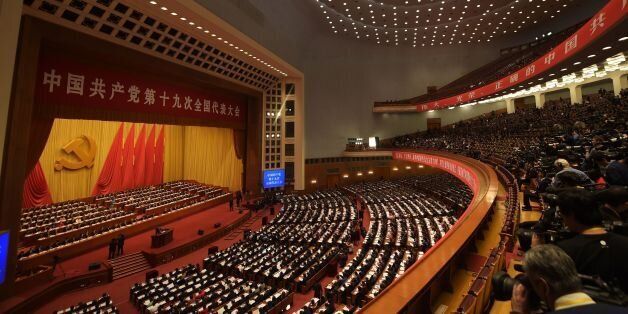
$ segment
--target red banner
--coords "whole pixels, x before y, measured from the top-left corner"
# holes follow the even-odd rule
[[[39,61],[38,72],[38,78],[35,94],[35,101],[43,105],[51,103],[87,107],[95,107],[126,112],[152,112],[172,115],[242,123],[246,122],[246,96],[215,89],[207,88],[201,90],[169,83],[166,77],[157,79],[93,64],[85,64],[76,62],[69,58],[54,56],[42,56]]]
[[[453,159],[435,155],[412,152],[405,152],[395,151],[391,153],[394,160],[402,160],[426,165],[432,167],[441,169],[455,176],[468,186],[472,190],[474,194],[477,194],[479,185],[479,181],[475,172],[465,165]]]
[[[625,18],[628,10],[628,0],[612,0],[570,37],[543,56],[514,73],[493,82],[477,88],[471,91],[451,97],[423,103],[416,104],[416,110],[420,112],[448,107],[459,104],[470,102],[486,96],[492,95],[524,82],[545,72],[583,49]]]

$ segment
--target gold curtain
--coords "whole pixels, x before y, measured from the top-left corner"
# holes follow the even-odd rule
[[[114,137],[121,122],[90,120],[66,119],[55,119],[53,126],[42,154],[39,159],[52,196],[53,202],[58,202],[90,196],[93,188],[96,183]],[[173,125],[164,125],[165,144],[164,151],[164,182],[185,179],[190,179],[209,184],[225,187],[236,190],[241,188],[241,175],[243,171],[242,161],[237,159],[234,146],[232,129],[220,128],[178,126]],[[85,135],[94,139],[97,147],[94,165],[90,168],[83,168],[76,170],[63,170],[57,172],[54,168],[55,160],[60,157],[73,158],[62,151],[62,147],[73,139]],[[132,123],[125,123],[124,136],[125,140]],[[142,126],[141,122],[137,123],[135,135],[136,139]],[[158,136],[161,126],[157,124],[156,135]],[[152,125],[147,125],[147,135]]]
[[[184,179],[184,173],[183,169],[184,161],[184,134],[185,128],[184,126],[170,125],[164,125],[164,140],[165,144],[164,151],[164,169],[163,174],[164,182],[174,181]]]
[[[241,179],[243,171],[243,166],[242,161],[237,158],[234,145],[232,129],[186,126],[184,134],[185,141],[184,150],[184,177],[204,183],[228,188],[233,191],[241,189]]]

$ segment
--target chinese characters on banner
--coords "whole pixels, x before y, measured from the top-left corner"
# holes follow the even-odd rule
[[[527,65],[515,72],[494,82],[486,84],[471,91],[451,97],[423,103],[416,104],[416,111],[420,112],[447,107],[473,101],[485,96],[489,96],[497,93],[535,77],[545,72],[583,49],[624,18],[628,12],[627,0],[612,0],[578,30],[563,42],[555,47],[549,52],[539,58],[532,63]]]
[[[212,120],[242,123],[246,122],[246,96],[220,90],[207,89],[201,90],[168,83],[169,77],[142,77],[138,75],[102,67],[82,64],[63,57],[41,56],[39,64],[35,98],[36,102],[43,104],[58,104],[88,107],[95,107],[130,112],[152,112],[178,116],[184,116]]]
[[[474,171],[465,165],[455,160],[440,156],[411,152],[403,152],[395,151],[393,154],[393,159],[414,162],[441,169],[455,176],[468,186],[470,187],[474,194],[477,194],[479,184],[477,176]]]

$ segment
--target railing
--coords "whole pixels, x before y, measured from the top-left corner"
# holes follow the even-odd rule
[[[470,288],[458,307],[454,313],[485,313],[491,303],[490,294],[492,286],[492,278],[495,272],[505,269],[505,253],[511,251],[514,244],[514,233],[516,229],[518,220],[518,187],[516,179],[507,169],[500,165],[496,165],[490,162],[488,162],[494,165],[498,172],[500,181],[508,190],[508,194],[506,202],[506,214],[500,235],[501,239],[498,246],[492,250],[489,257],[472,283]]]

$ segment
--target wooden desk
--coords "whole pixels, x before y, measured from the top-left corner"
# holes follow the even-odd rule
[[[151,248],[157,248],[162,247],[169,243],[173,241],[173,229],[162,229],[160,233],[158,233],[151,235]]]

